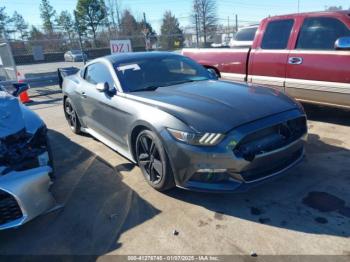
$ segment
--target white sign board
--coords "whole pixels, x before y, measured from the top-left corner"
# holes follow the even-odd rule
[[[34,61],[40,61],[44,60],[44,55],[42,46],[33,46],[32,48]]]
[[[131,40],[111,40],[110,42],[111,54],[119,53],[132,52]]]

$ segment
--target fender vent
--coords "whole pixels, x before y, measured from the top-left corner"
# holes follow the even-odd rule
[[[4,191],[0,190],[0,225],[3,225],[21,218],[23,217],[23,214],[15,198],[11,195]]]

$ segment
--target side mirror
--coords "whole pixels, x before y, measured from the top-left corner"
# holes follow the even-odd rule
[[[215,69],[211,68],[207,68],[207,70],[209,73],[212,79],[218,80],[219,78],[219,76]]]
[[[335,43],[335,49],[338,50],[350,50],[350,37],[341,37],[337,39]]]
[[[11,94],[16,97],[17,97],[22,93],[26,91],[30,88],[29,85],[30,84],[24,83],[14,83],[13,86],[15,89],[15,91]]]
[[[96,89],[100,92],[105,92],[109,90],[109,84],[106,82],[102,83],[98,83],[96,86]]]

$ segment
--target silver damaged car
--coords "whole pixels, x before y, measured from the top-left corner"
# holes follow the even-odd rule
[[[53,173],[52,159],[47,138],[47,129],[43,121],[34,113],[21,103],[13,95],[18,96],[21,92],[27,88],[25,84],[14,84],[14,92],[11,94],[0,87],[0,230],[17,227],[27,222],[55,206],[55,201],[50,191],[50,187],[52,183]]]

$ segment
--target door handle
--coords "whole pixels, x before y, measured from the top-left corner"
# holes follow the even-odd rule
[[[81,92],[81,96],[84,98],[87,98],[87,96],[85,92]]]
[[[288,64],[298,65],[303,63],[303,58],[299,57],[291,57],[289,58],[288,59]]]

